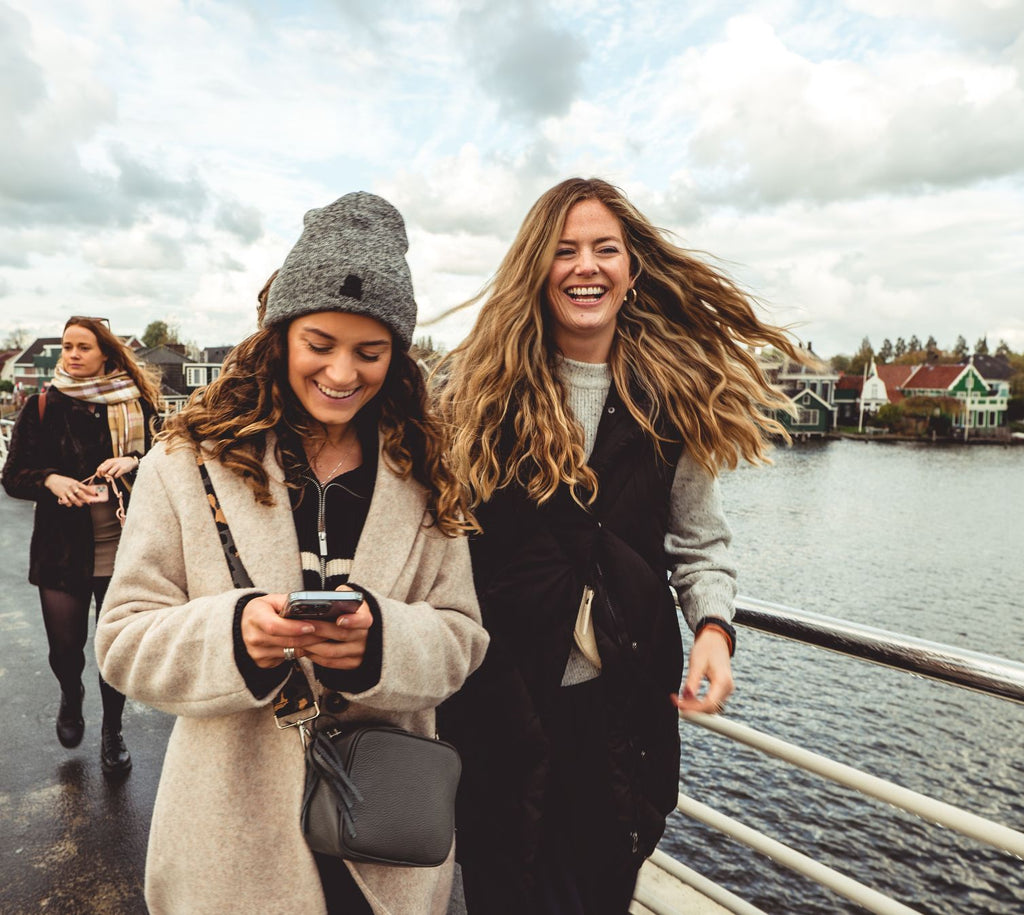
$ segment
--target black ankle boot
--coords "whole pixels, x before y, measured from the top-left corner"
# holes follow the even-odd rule
[[[67,748],[75,748],[81,743],[84,732],[84,721],[82,712],[84,693],[84,686],[80,681],[76,689],[72,689],[72,696],[62,689],[59,709],[56,721],[56,733],[61,744]]]
[[[120,729],[109,728],[104,725],[101,732],[101,750],[100,757],[102,769],[105,775],[116,776],[128,774],[132,767],[132,758],[126,746]]]

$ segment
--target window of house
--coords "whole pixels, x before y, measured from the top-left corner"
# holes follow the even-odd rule
[[[797,423],[800,425],[817,425],[819,421],[819,415],[820,411],[816,409],[799,408],[798,411]]]

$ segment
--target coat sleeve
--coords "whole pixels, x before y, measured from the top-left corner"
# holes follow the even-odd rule
[[[732,535],[724,515],[718,481],[684,452],[677,466],[670,497],[669,525],[665,540],[665,549],[671,584],[675,588],[684,618],[692,630],[703,617],[713,616],[732,621],[736,591],[736,569],[729,552]]]
[[[249,589],[232,589],[199,596],[191,597],[185,547],[190,511],[162,472],[168,458],[160,446],[141,464],[115,564],[115,568],[95,634],[96,657],[104,680],[129,697],[177,716],[213,717],[265,705],[273,695],[257,699],[247,687],[234,659],[233,624],[236,603]]]
[[[489,639],[482,625],[473,582],[468,543],[465,537],[446,538],[434,529],[426,529],[422,535],[431,539],[433,550],[440,550],[442,554],[430,581],[416,590],[423,594],[423,599],[405,602],[377,593],[373,594],[379,605],[382,624],[381,677],[374,686],[362,693],[348,695],[356,701],[386,710],[413,711],[434,707],[460,689],[466,678],[481,664]]]
[[[42,483],[50,474],[61,472],[55,467],[49,465],[44,453],[42,426],[39,415],[38,395],[32,395],[25,403],[14,426],[7,458],[2,471],[2,482],[4,489],[10,497],[36,501],[45,496],[51,496]]]

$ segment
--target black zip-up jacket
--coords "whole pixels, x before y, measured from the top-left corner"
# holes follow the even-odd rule
[[[668,695],[679,688],[683,662],[681,636],[666,572],[665,541],[673,476],[682,446],[663,445],[663,458],[612,389],[606,401],[590,463],[600,482],[597,503],[584,510],[563,486],[552,500],[538,507],[517,487],[498,492],[477,514],[485,532],[472,542],[474,578],[491,643],[483,665],[439,711],[440,736],[455,742],[464,760],[457,811],[459,859],[491,872],[495,885],[506,886],[507,911],[529,911],[529,876],[540,850],[550,736],[548,719],[572,644],[574,625],[585,585],[596,589],[591,614],[603,667],[599,681],[608,720],[608,761],[622,856],[635,856],[636,865],[655,848],[677,799],[679,754],[678,717]]]
[[[105,404],[89,405],[51,386],[46,392],[44,417],[40,423],[38,395],[31,396],[24,405],[13,430],[9,453],[2,472],[2,484],[9,496],[37,502],[30,549],[29,580],[33,585],[67,591],[77,591],[90,586],[94,564],[93,529],[89,506],[67,507],[59,505],[57,499],[43,484],[48,475],[55,473],[81,480],[93,474],[99,464],[114,454]],[[141,400],[145,423],[145,448],[151,445],[151,421],[155,413],[146,400]]]

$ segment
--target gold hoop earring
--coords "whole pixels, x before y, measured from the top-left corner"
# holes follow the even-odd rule
[[[635,287],[631,287],[627,292],[626,296],[623,300],[623,304],[628,304],[635,305],[638,299],[638,295],[637,291]],[[630,293],[633,296],[630,299]]]

